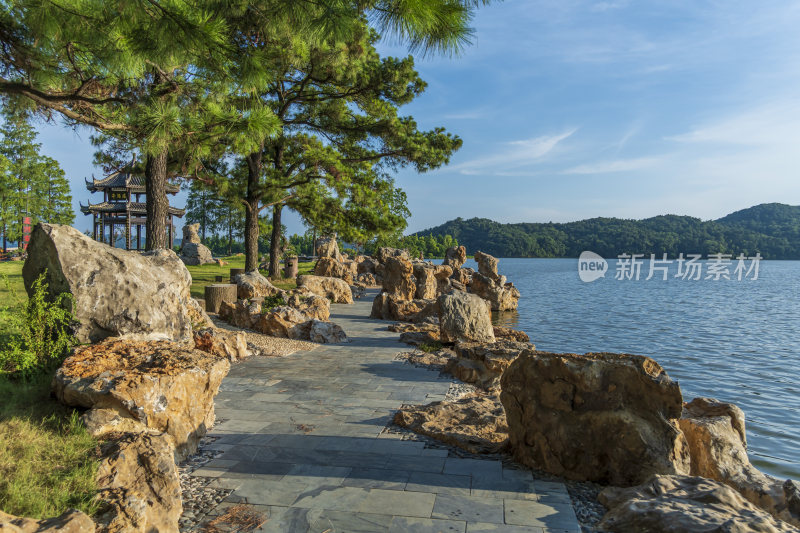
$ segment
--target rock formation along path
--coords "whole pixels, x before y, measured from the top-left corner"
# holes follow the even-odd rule
[[[392,532],[531,533],[581,531],[563,483],[536,480],[529,471],[504,467],[503,461],[461,458],[440,447],[426,447],[425,442],[402,439],[402,433],[385,431],[396,409],[405,404],[420,404],[444,399],[451,382],[435,373],[394,359],[405,347],[396,334],[386,331],[387,322],[368,319],[374,291],[352,305],[333,305],[331,319],[343,327],[351,341],[346,344],[321,346],[313,350],[275,358],[256,357],[234,365],[216,400],[218,423],[208,435],[215,441],[204,448],[223,452],[192,475],[213,478],[212,487],[234,491],[211,515],[215,515],[237,502],[247,502],[269,519],[257,531],[288,533]]]

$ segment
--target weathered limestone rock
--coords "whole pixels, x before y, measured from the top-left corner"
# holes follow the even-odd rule
[[[472,274],[472,276],[469,286],[469,291],[489,301],[491,305],[491,309],[497,311],[507,311],[517,309],[520,296],[519,290],[511,282],[505,282],[505,278],[501,276],[501,282],[495,282],[490,278],[479,273]]]
[[[215,262],[211,252],[202,242],[198,233],[199,224],[188,224],[183,226],[183,237],[181,247],[180,259],[187,265],[200,265]]]
[[[268,312],[261,314],[254,326],[254,329],[263,334],[284,338],[301,338],[294,335],[291,331],[294,327],[308,320],[306,316],[297,309],[287,306],[280,306],[274,308]]]
[[[374,287],[382,284],[382,282],[379,282],[375,275],[371,273],[361,273],[357,275],[357,281],[365,285],[370,287]]]
[[[55,375],[52,386],[56,397],[65,405],[115,410],[122,416],[136,420],[147,427],[166,433],[174,439],[176,458],[181,459],[196,450],[197,443],[214,421],[214,398],[224,377],[228,372],[231,363],[226,359],[168,341],[151,341],[147,342],[111,339],[98,344],[78,347],[64,362]]]
[[[413,323],[401,323],[390,324],[387,329],[390,331],[401,333],[399,341],[409,344],[416,345],[427,343],[431,343],[440,342],[441,338],[438,323],[427,322]]]
[[[790,489],[792,481],[782,482],[762,473],[751,464],[747,455],[744,412],[735,405],[706,398],[697,398],[684,405],[683,414],[678,423],[687,440],[691,458],[691,475],[709,478],[725,483],[739,492],[750,502],[782,520],[800,527],[800,509],[791,510],[791,496],[785,492],[784,487],[788,482]]]
[[[156,435],[161,435],[162,433],[155,429],[149,428],[140,422],[136,420],[123,415],[111,408],[92,408],[85,412],[81,417],[82,422],[92,436],[97,439],[104,440],[128,433],[148,433]],[[168,436],[166,437],[170,439],[170,444],[174,449],[174,441]]]
[[[195,349],[220,357],[225,358],[232,362],[238,361],[246,358],[251,355],[247,345],[247,340],[244,332],[233,331],[229,331],[218,328],[205,328],[194,333],[194,345]]]
[[[340,343],[347,342],[347,336],[341,327],[331,322],[312,319],[310,322],[309,334],[308,339],[313,342],[322,343]]]
[[[94,240],[69,226],[44,224],[37,224],[33,231],[23,272],[26,289],[30,291],[32,283],[46,270],[46,280],[52,296],[69,291],[74,297],[73,313],[78,323],[76,335],[80,342],[96,342],[111,336],[134,335],[144,338],[162,338],[179,341],[191,338],[192,326],[191,308],[198,307],[190,294],[191,276],[183,263],[173,251],[161,250],[142,254],[114,248]]]
[[[472,277],[475,273],[473,269],[469,268],[463,268],[463,267],[454,271],[451,277],[451,283],[460,285],[459,290],[464,290],[471,283]]]
[[[431,299],[436,298],[438,291],[438,281],[435,275],[435,269],[432,267],[423,263],[418,263],[413,265],[413,274],[416,279],[416,283],[415,298],[420,299]]]
[[[266,277],[256,270],[241,274],[235,275],[235,282],[237,286],[237,295],[239,299],[263,298],[275,296],[280,294],[284,291],[273,285]]]
[[[456,271],[460,269],[466,261],[467,258],[466,249],[463,245],[458,247],[451,247],[446,250],[443,265],[451,266],[454,271]]]
[[[331,257],[321,257],[317,262],[314,269],[314,276],[331,277],[342,279],[348,284],[352,284],[357,274],[357,267],[354,261],[338,261]]]
[[[384,264],[385,268],[383,274],[383,292],[388,293],[389,295],[401,300],[409,300],[413,299],[416,291],[416,286],[412,277],[413,269],[412,264],[409,260],[401,258],[389,257]]]
[[[335,233],[334,235],[321,237],[317,239],[315,245],[316,255],[320,258],[328,257],[329,258],[333,258],[336,262],[342,261],[342,255],[339,249]]]
[[[519,462],[566,478],[625,486],[641,483],[654,474],[689,474],[689,453],[686,441],[676,422],[682,411],[681,389],[654,360],[646,357],[626,354],[596,353],[582,355],[541,352],[525,349],[501,377],[501,397],[508,419],[510,438],[515,457]]]
[[[95,529],[95,524],[89,516],[75,509],[72,509],[65,512],[58,517],[40,520],[17,517],[0,511],[0,532],[9,533],[94,533]]]
[[[307,275],[302,275],[297,278],[299,287],[303,287],[315,294],[329,299],[332,303],[344,303],[348,304],[353,303],[353,299],[352,292],[349,285],[344,280],[336,278]]]
[[[379,263],[384,264],[388,261],[389,258],[394,258],[401,259],[406,261],[410,261],[410,256],[408,251],[404,249],[399,249],[387,247],[382,247],[377,250],[375,257]]]
[[[447,444],[459,447],[473,453],[497,453],[506,445],[508,430],[502,405],[494,399],[483,396],[469,396],[453,402],[434,402],[430,404],[403,408],[395,414],[394,423],[420,434],[434,438]]]
[[[444,370],[464,382],[471,383],[488,391],[498,389],[500,377],[516,358],[525,350],[536,350],[532,344],[503,339],[499,339],[494,342],[487,343],[481,342],[460,342],[455,345],[456,358],[452,360]]]
[[[731,533],[759,532],[764,533],[792,532],[797,533],[797,529],[787,523],[777,520],[745,499],[736,491],[720,482],[704,478],[673,475],[655,475],[642,485],[624,489],[609,487],[600,493],[599,500],[610,509],[598,526],[599,530],[615,532],[684,533],[710,532]]]
[[[326,298],[312,294],[294,306],[299,311],[308,319],[314,319],[322,321],[327,321],[330,316],[330,301]]]
[[[454,292],[440,296],[438,300],[441,337],[443,342],[473,341],[480,342],[491,342],[495,340],[491,322],[491,316],[483,300],[478,296],[459,291]]]
[[[260,316],[261,308],[259,304],[251,304],[246,300],[239,300],[232,304],[224,302],[220,305],[219,312],[219,317],[234,326],[245,329],[254,329],[257,322]]]
[[[494,282],[501,282],[501,277],[498,273],[498,260],[492,256],[479,251],[475,253],[474,258],[479,267],[478,271],[480,274],[489,278]]]
[[[98,518],[98,522],[106,532],[159,533],[178,533],[178,519],[182,513],[181,489],[177,467],[174,461],[170,440],[166,435],[157,435],[146,433],[126,434],[122,439],[113,442],[105,452],[97,474],[99,496],[108,506]]]
[[[414,322],[421,322],[429,318],[436,317],[438,313],[438,307],[437,300],[433,299],[421,300],[423,299],[405,300],[400,300],[390,297],[388,306],[389,310],[389,316],[383,319],[387,319]]]
[[[504,327],[498,326],[493,326],[493,331],[496,338],[507,338],[519,342],[530,342],[530,338],[526,333],[522,331]]]
[[[377,260],[369,256],[360,255],[355,258],[355,262],[357,266],[357,274],[376,274],[376,267],[381,263]]]

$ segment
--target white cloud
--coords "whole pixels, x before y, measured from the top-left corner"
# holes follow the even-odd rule
[[[569,168],[561,172],[564,174],[574,174],[583,175],[625,172],[653,167],[665,160],[663,158],[653,157],[641,157],[643,158],[623,159],[584,164]]]
[[[561,133],[508,142],[504,144],[504,148],[496,153],[449,167],[463,174],[494,174],[504,172],[524,166],[535,164],[555,149],[557,145],[574,134],[578,129],[574,128]]]

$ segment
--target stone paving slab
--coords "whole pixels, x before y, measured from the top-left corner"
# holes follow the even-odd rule
[[[365,298],[351,305],[332,304],[331,320],[343,327],[351,342],[340,345],[323,345],[313,350],[275,358],[253,358],[234,365],[222,385],[215,404],[219,422],[209,434],[215,441],[206,447],[222,454],[194,472],[195,476],[209,478],[212,487],[234,491],[211,515],[218,515],[235,502],[247,503],[268,518],[258,531],[289,533],[451,533],[578,533],[580,529],[564,484],[535,479],[529,470],[508,468],[498,459],[470,459],[450,456],[444,448],[426,448],[424,442],[401,439],[403,434],[383,431],[402,404],[425,403],[448,393],[450,381],[427,369],[412,366],[394,359],[397,353],[407,348],[398,342],[398,334],[386,330],[387,322],[367,319],[375,291],[370,291]]]

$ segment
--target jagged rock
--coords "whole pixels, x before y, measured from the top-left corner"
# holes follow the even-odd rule
[[[280,306],[274,308],[268,312],[262,314],[257,320],[255,324],[254,329],[259,332],[267,335],[284,338],[302,338],[300,337],[294,337],[291,329],[309,319],[297,309],[287,306]]]
[[[412,263],[406,259],[393,257],[389,257],[384,264],[383,281],[383,292],[400,300],[409,300],[413,299],[416,291],[416,286],[412,276],[413,270]]]
[[[400,259],[406,261],[410,261],[410,256],[408,251],[404,249],[399,249],[387,247],[382,247],[377,250],[375,257],[380,264],[385,264],[389,258],[393,258]]]
[[[143,338],[161,338],[179,341],[191,338],[193,313],[198,312],[198,305],[190,295],[191,276],[183,263],[173,251],[165,250],[142,253],[117,249],[96,241],[69,226],[45,224],[36,224],[28,249],[28,257],[23,268],[23,276],[28,292],[38,276],[46,271],[46,280],[52,298],[65,291],[74,296],[73,313],[78,323],[75,333],[80,342],[96,342],[111,336],[134,335]]]
[[[179,477],[169,438],[165,435],[138,433],[126,435],[108,446],[97,473],[99,497],[106,505],[97,519],[103,530],[108,532],[159,533],[177,533],[179,520],[183,510]]]
[[[680,388],[654,360],[643,356],[611,353],[565,354],[524,350],[504,372],[501,379],[501,399],[507,414],[511,442],[515,458],[523,464],[571,479],[626,486],[641,483],[654,474],[689,474],[689,453],[686,440],[676,424],[683,408]]]
[[[352,294],[354,299],[359,299],[365,296],[367,287],[365,284],[356,281],[350,286]]]
[[[800,527],[800,508],[792,514],[790,496],[784,492],[784,483],[762,473],[751,464],[747,455],[746,446],[745,419],[743,411],[734,405],[706,398],[697,398],[684,405],[683,414],[678,423],[687,440],[691,458],[691,475],[704,477],[725,483],[740,492],[747,500],[778,518]]]
[[[429,318],[436,317],[438,313],[438,307],[437,300],[433,299],[424,300],[420,299],[408,300],[400,300],[390,297],[389,302],[389,314],[388,319],[412,322],[421,322]]]
[[[0,511],[0,531],[6,533],[94,533],[95,529],[95,524],[89,516],[75,509],[71,509],[54,518],[38,520],[34,519],[17,517]]]
[[[394,423],[399,426],[407,428],[417,433],[431,437],[450,445],[456,446],[472,453],[496,453],[502,450],[506,444],[508,432],[503,406],[495,399],[483,396],[469,396],[453,402],[434,402],[428,405],[404,407],[395,414]]]
[[[180,259],[187,265],[200,265],[215,262],[211,252],[207,247],[203,245],[200,237],[198,234],[199,224],[188,224],[183,226],[183,235],[181,247]]]
[[[470,292],[476,294],[482,298],[490,302],[492,310],[499,311],[506,311],[518,309],[518,301],[520,297],[520,292],[512,283],[506,282],[504,277],[500,276],[501,282],[495,282],[490,278],[479,273],[474,273],[468,287]]]
[[[495,341],[491,321],[491,315],[483,300],[478,296],[460,291],[456,291],[443,295],[438,298],[439,316],[442,342],[474,341],[479,342],[491,342]]]
[[[239,300],[233,304],[226,302],[221,302],[219,310],[219,317],[223,320],[237,327],[245,329],[254,329],[260,316],[261,310],[260,304],[256,303],[251,304],[246,300]]]
[[[149,428],[139,421],[124,415],[120,414],[117,410],[109,408],[93,408],[85,412],[81,417],[82,422],[92,436],[97,439],[106,440],[107,438],[126,433],[143,433],[162,434],[158,430]],[[170,440],[172,448],[174,446],[174,442]]]
[[[409,323],[396,323],[389,326],[387,330],[401,333],[399,341],[409,344],[416,345],[439,342],[441,338],[438,324],[427,322],[422,322],[413,324]]]
[[[347,342],[347,336],[341,327],[331,322],[316,320],[311,320],[308,339],[313,342],[322,343],[340,343]]]
[[[370,274],[374,275],[376,272],[376,268],[380,263],[377,259],[367,256],[360,255],[355,258],[355,262],[357,266],[357,274]]]
[[[99,344],[77,347],[57,371],[52,386],[56,397],[65,405],[115,410],[122,416],[136,420],[148,427],[169,434],[174,440],[176,457],[180,459],[196,450],[198,441],[214,422],[214,400],[222,380],[230,368],[229,360],[168,341],[137,341],[110,339]]]
[[[519,342],[530,342],[530,338],[526,333],[522,331],[504,327],[498,326],[493,326],[493,331],[496,338],[507,338]]]
[[[342,303],[349,304],[353,303],[353,299],[352,292],[348,284],[343,279],[306,275],[302,275],[297,278],[299,287],[303,287],[315,294],[329,299],[332,303]]]
[[[461,268],[466,261],[467,257],[466,250],[467,249],[463,246],[447,248],[443,264],[451,267],[455,271]]]
[[[436,298],[438,291],[438,281],[434,274],[435,269],[429,265],[417,263],[413,265],[413,274],[416,280],[415,298],[420,299],[432,299]]]
[[[498,260],[492,256],[479,251],[474,254],[474,259],[478,265],[478,271],[480,274],[489,278],[495,282],[501,282],[501,277],[498,273]]]
[[[372,273],[359,273],[356,278],[358,282],[370,287],[381,285],[382,281],[379,282],[375,275]]]
[[[352,261],[338,261],[330,257],[321,257],[317,262],[314,269],[314,276],[331,277],[342,279],[348,284],[352,284],[357,274],[356,264]]]
[[[194,332],[194,347],[199,350],[216,356],[225,358],[232,362],[244,359],[251,355],[247,345],[247,340],[244,332],[228,331],[218,328],[206,328]]]
[[[321,237],[316,240],[315,247],[316,255],[320,258],[327,257],[332,258],[337,262],[342,260],[342,256],[339,249],[335,234],[332,236],[327,236]]]
[[[264,298],[280,295],[284,292],[274,285],[265,277],[256,270],[237,275],[234,280],[237,286],[237,294],[239,299]]]
[[[456,342],[455,349],[456,356],[444,370],[464,382],[474,384],[486,390],[498,389],[500,376],[524,350],[536,350],[532,344],[503,339],[499,339],[491,343],[475,342]]]
[[[609,510],[598,525],[599,530],[615,532],[684,533],[710,532],[733,533],[759,532],[764,533],[792,532],[797,533],[797,528],[776,519],[746,500],[736,491],[720,482],[704,478],[674,475],[655,475],[640,486],[622,489],[611,487],[604,489],[598,498]]]
[[[308,319],[314,319],[322,321],[327,321],[330,316],[330,301],[326,298],[312,294],[293,306],[299,311]]]
[[[454,271],[451,277],[451,283],[461,285],[458,290],[464,290],[471,283],[472,277],[475,273],[473,269],[469,268],[463,268],[463,267]]]

